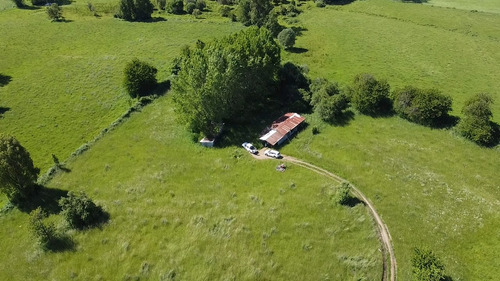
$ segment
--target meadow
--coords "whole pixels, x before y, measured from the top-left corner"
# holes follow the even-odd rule
[[[70,233],[76,242],[75,251],[45,254],[36,249],[27,232],[27,215],[14,210],[0,216],[2,242],[0,279],[108,280],[131,279],[151,279],[210,280],[242,279],[248,280],[376,280],[380,278],[381,259],[373,222],[361,204],[351,208],[333,206],[327,196],[332,183],[294,165],[284,173],[274,172],[275,161],[256,161],[235,146],[209,150],[199,147],[176,121],[169,94],[154,102],[97,143],[92,149],[66,164],[72,172],[60,174],[47,185],[52,189],[84,190],[111,214],[111,221],[101,229]],[[398,280],[411,280],[411,261],[412,247],[430,247],[442,259],[452,280],[494,280],[500,275],[499,260],[500,148],[482,148],[457,136],[453,130],[435,130],[410,123],[397,117],[371,118],[356,114],[345,126],[333,126],[321,122],[313,115],[307,115],[308,128],[281,149],[282,153],[308,161],[338,174],[352,182],[371,199],[390,230],[398,262]],[[43,10],[19,10],[7,8],[0,12],[0,25],[5,32],[0,40],[0,73],[11,76],[13,81],[0,89],[0,106],[10,108],[0,118],[0,131],[15,134],[31,153],[37,165],[45,169],[52,165],[51,153],[63,159],[122,114],[132,103],[121,87],[123,65],[135,56],[158,66],[160,82],[168,78],[170,62],[182,45],[231,33],[243,27],[208,12],[203,20],[185,16],[154,15],[167,20],[148,23],[129,23],[113,19],[109,13],[99,18],[85,13],[86,3],[78,1],[65,7],[67,23],[49,23]],[[312,3],[301,5],[305,12],[288,22],[303,29],[295,44],[302,52],[283,52],[283,59],[308,66],[312,78],[323,77],[347,86],[356,74],[366,72],[387,80],[393,88],[409,85],[439,89],[454,98],[453,115],[459,116],[464,101],[472,94],[488,91],[496,100],[493,109],[494,121],[500,124],[500,62],[500,15],[495,1],[454,0],[453,9],[445,8],[452,1],[434,0],[422,5],[384,0],[368,0],[341,6],[314,7]],[[111,12],[107,1],[97,1],[96,6]],[[319,127],[320,134],[312,135],[312,127]],[[10,6],[0,0],[0,9]],[[50,216],[60,226],[59,216]],[[27,268],[23,274],[16,268]]]

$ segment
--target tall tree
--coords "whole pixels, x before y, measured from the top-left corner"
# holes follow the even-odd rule
[[[12,136],[0,135],[0,191],[6,195],[10,201],[15,202],[27,199],[33,193],[35,186],[35,182],[39,173],[39,169],[34,167],[33,162],[28,151]]]
[[[208,136],[213,136],[217,131],[218,125],[223,122],[244,122],[250,116],[263,108],[263,104],[275,91],[278,70],[280,65],[280,49],[267,29],[252,27],[225,38],[204,44],[198,44],[195,48],[183,51],[182,57],[178,61],[181,65],[177,76],[173,81],[174,99],[180,119],[186,123],[193,132],[201,132]]]

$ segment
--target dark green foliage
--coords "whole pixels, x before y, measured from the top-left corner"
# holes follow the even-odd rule
[[[80,229],[98,224],[105,216],[105,214],[101,207],[96,205],[84,192],[75,193],[70,191],[67,197],[64,197],[59,200],[59,204],[62,209],[62,214],[65,219],[69,225],[73,228]]]
[[[55,226],[52,224],[44,224],[43,219],[47,216],[40,207],[31,212],[30,217],[30,222],[29,226],[32,233],[35,238],[40,246],[45,252],[51,249],[53,244],[57,240],[57,236]]]
[[[17,6],[15,7],[21,8],[25,6],[24,1],[25,0],[12,0],[12,2]]]
[[[167,1],[165,0],[157,0],[156,3],[157,9],[161,10],[165,10]]]
[[[310,103],[310,98],[311,100],[309,89],[310,80],[306,75],[308,71],[306,66],[300,66],[296,65],[291,62],[286,62],[280,69],[278,75],[280,84],[279,87],[279,98],[284,108],[288,111],[299,112],[309,112],[311,108]]]
[[[57,3],[53,3],[45,9],[48,16],[51,21],[59,21],[63,19],[62,12],[62,10]]]
[[[413,281],[438,281],[445,280],[444,270],[444,266],[431,250],[415,248],[412,258],[412,263]]]
[[[400,116],[412,122],[428,126],[439,126],[448,116],[448,112],[452,111],[452,100],[450,96],[444,95],[437,90],[434,89],[424,90],[409,86],[394,92],[394,111]]]
[[[16,203],[28,199],[35,189],[35,182],[39,173],[39,169],[34,167],[33,162],[28,151],[13,137],[4,135],[0,135],[0,191],[5,194],[10,201]]]
[[[392,102],[389,97],[390,85],[384,80],[376,80],[371,74],[360,74],[355,77],[354,82],[350,90],[350,96],[353,106],[361,113],[366,115],[375,116],[387,115],[392,111]]]
[[[127,21],[145,21],[151,19],[151,15],[154,9],[154,5],[148,0],[120,0],[119,8],[118,17],[123,19]]]
[[[223,17],[229,17],[231,13],[232,9],[232,8],[226,5],[222,5],[219,10],[220,15]]]
[[[238,6],[237,15],[238,21],[242,22],[243,24],[247,26],[251,25],[255,25],[259,27],[263,26],[267,20],[268,15],[269,15],[273,8],[272,3],[268,0],[240,0]]]
[[[157,70],[156,68],[144,62],[135,59],[126,65],[124,72],[125,76],[124,81],[124,85],[129,95],[133,98],[150,95],[157,84],[156,76]]]
[[[283,30],[283,26],[280,25],[278,21],[278,18],[276,13],[271,11],[267,17],[265,22],[264,23],[263,27],[269,30],[271,33],[273,37],[277,37],[279,33]]]
[[[197,9],[194,9],[192,13],[192,15],[193,15],[197,18],[202,14],[201,10]]]
[[[296,38],[296,35],[292,28],[286,28],[288,29],[284,29],[279,33],[277,38],[281,45],[284,46],[285,49],[288,49],[294,46]]]
[[[168,0],[167,5],[167,11],[170,13],[176,14],[180,14],[184,13],[184,5],[183,0]]]
[[[44,5],[48,3],[47,0],[31,0],[31,2],[33,6],[37,6]]]
[[[199,9],[200,11],[204,11],[206,7],[206,2],[203,0],[197,0],[195,4],[196,5],[196,9]]]
[[[214,136],[218,130],[218,124],[235,122],[246,123],[250,117],[259,112],[266,106],[265,101],[270,98],[275,91],[277,74],[280,62],[280,50],[267,29],[253,27],[241,31],[231,36],[205,44],[197,44],[196,48],[185,50],[179,61],[180,67],[177,77],[171,82],[174,90],[173,98],[181,121],[185,122],[193,132],[201,132],[207,136]]]
[[[347,96],[341,92],[338,84],[329,82],[325,79],[316,79],[311,85],[312,96],[311,101],[311,105],[313,106],[314,110],[322,120],[328,122],[335,123],[341,119],[345,111],[349,105],[349,100]]]
[[[487,94],[477,94],[467,101],[462,109],[463,117],[457,125],[457,131],[463,136],[481,145],[490,145],[495,142],[494,127],[490,120],[493,116],[491,109],[491,105],[493,101],[492,97]]]
[[[351,199],[350,192],[351,188],[350,184],[346,182],[342,182],[339,186],[336,187],[336,189],[335,193],[332,198],[333,202],[337,204],[344,205],[348,204]]]
[[[186,5],[186,11],[188,14],[192,14],[196,6],[195,3],[191,2],[188,2]]]

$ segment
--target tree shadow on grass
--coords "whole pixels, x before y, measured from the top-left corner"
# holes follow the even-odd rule
[[[347,5],[352,3],[356,1],[357,0],[329,0],[325,1],[326,4],[331,5]]]
[[[37,185],[36,189],[29,199],[18,202],[15,202],[15,204],[21,212],[29,213],[39,207],[44,211],[49,214],[56,214],[60,212],[61,208],[58,202],[60,198],[67,196],[68,191],[54,188],[49,188],[39,185]]]
[[[289,51],[287,52],[299,54],[303,53],[308,52],[308,49],[304,48],[296,47],[292,47],[286,50]]]
[[[356,197],[350,196],[346,201],[346,202],[341,205],[347,206],[351,208],[357,206],[355,205],[361,204],[365,205],[365,203]]]
[[[335,118],[335,119],[328,122],[329,124],[335,126],[344,127],[350,124],[351,121],[354,120],[355,115],[353,111],[351,110],[346,110],[346,111],[342,113],[343,114],[339,116]]]
[[[10,110],[10,108],[6,107],[1,107],[0,105],[0,118],[2,118],[2,115],[6,112]]]
[[[171,82],[170,80],[166,80],[157,84],[156,88],[153,91],[153,95],[162,96],[164,95],[170,90],[171,86]]]
[[[460,119],[460,118],[456,116],[447,115],[442,117],[431,125],[430,127],[434,129],[449,129],[457,125]]]
[[[4,75],[0,73],[0,87],[2,87],[8,84],[12,81],[12,77],[7,75]]]
[[[64,233],[59,233],[54,237],[53,237],[46,247],[47,247],[46,250],[52,252],[56,253],[68,251],[75,251],[76,247],[76,244],[72,238],[68,235]]]

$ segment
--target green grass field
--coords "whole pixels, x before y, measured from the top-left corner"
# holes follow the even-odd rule
[[[27,215],[16,211],[0,217],[3,249],[0,253],[1,264],[0,279],[5,280],[94,280],[169,280],[169,273],[175,272],[177,280],[373,280],[380,278],[382,266],[378,240],[371,217],[361,203],[352,208],[335,206],[328,196],[329,189],[334,183],[298,166],[291,166],[285,173],[275,172],[275,166],[280,162],[255,160],[241,148],[205,149],[191,142],[182,127],[174,123],[171,97],[164,97],[133,116],[129,121],[100,141],[89,151],[67,166],[73,171],[56,177],[48,187],[70,190],[84,190],[111,214],[111,221],[102,228],[73,234],[76,244],[75,252],[40,254],[27,235]],[[239,159],[233,157],[235,149],[242,155]]]
[[[237,147],[209,150],[192,143],[183,128],[175,123],[169,95],[154,102],[69,164],[70,173],[59,174],[48,186],[66,190],[84,190],[111,213],[111,221],[103,228],[72,234],[76,243],[75,252],[44,254],[37,251],[27,233],[27,214],[14,211],[0,216],[2,245],[0,279],[109,280],[139,279],[166,280],[175,272],[177,280],[359,280],[379,280],[381,259],[372,221],[363,207],[343,208],[331,206],[326,195],[330,182],[295,165],[283,174],[274,172],[274,161],[259,162],[244,154],[237,161],[233,156]],[[500,273],[499,265],[500,148],[481,148],[455,135],[452,130],[433,130],[393,117],[376,119],[357,115],[345,127],[335,127],[320,122],[313,116],[308,116],[309,127],[282,149],[282,153],[304,159],[349,179],[372,200],[391,232],[398,262],[398,280],[411,280],[411,248],[426,246],[434,250],[444,263],[453,280],[496,280]],[[118,117],[131,103],[121,87],[123,65],[135,56],[159,67],[159,81],[167,79],[170,62],[182,45],[231,33],[243,27],[209,13],[201,21],[189,16],[165,16],[166,20],[150,23],[129,23],[112,19],[108,1],[96,1],[97,8],[107,12],[97,19],[85,11],[86,2],[77,2],[65,7],[67,23],[49,23],[43,10],[15,10],[7,0],[0,0],[0,26],[3,32],[0,42],[0,74],[12,76],[12,81],[0,89],[0,107],[11,108],[0,117],[0,130],[15,135],[31,153],[37,165],[46,170],[50,165],[52,152],[62,160]],[[324,77],[347,85],[357,73],[366,72],[387,80],[394,88],[409,85],[438,88],[454,98],[454,115],[460,116],[460,109],[469,95],[487,91],[497,100],[493,107],[494,121],[500,124],[500,52],[500,5],[493,1],[453,1],[435,0],[423,5],[384,0],[369,0],[319,9],[308,3],[295,23],[305,28],[295,46],[307,51],[299,53],[283,53],[284,59],[309,66],[311,77]],[[311,135],[314,125],[320,128],[320,135]],[[440,7],[452,4],[455,9]]]

